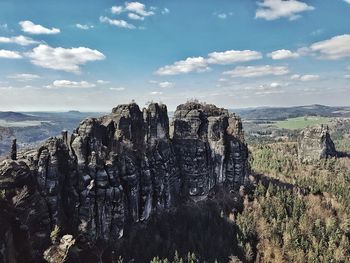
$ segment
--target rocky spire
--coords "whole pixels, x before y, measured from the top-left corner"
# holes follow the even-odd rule
[[[39,249],[48,247],[46,241],[50,234],[49,229],[57,225],[68,233],[82,237],[88,241],[102,240],[109,243],[123,236],[124,229],[136,222],[147,220],[151,215],[171,208],[188,199],[196,201],[205,199],[210,191],[218,186],[230,191],[236,191],[246,182],[248,163],[248,151],[244,139],[241,120],[227,110],[208,104],[188,103],[178,106],[174,114],[173,122],[170,127],[166,105],[154,103],[142,110],[134,103],[116,106],[110,114],[97,118],[89,118],[81,122],[69,139],[67,132],[63,131],[61,138],[50,138],[33,154],[33,158],[16,162],[9,162],[0,163],[0,178],[9,176],[9,180],[0,180],[0,189],[13,188],[23,184],[23,178],[28,178],[30,192],[29,201],[36,192],[36,201],[27,205],[41,205],[37,210],[37,215],[29,217],[30,209],[24,211],[19,220],[25,225],[43,222],[41,231],[27,236],[36,237],[26,241],[32,246]],[[16,145],[14,140],[11,158],[16,160]],[[168,135],[171,127],[174,136]],[[5,184],[12,181],[11,186]]]
[[[17,160],[17,140],[15,139],[13,139],[12,143],[10,156],[12,160]]]
[[[62,130],[61,135],[62,135],[62,139],[65,144],[68,145],[68,131],[66,130]]]
[[[326,125],[317,125],[319,126],[309,127],[302,130],[298,138],[298,156],[301,161],[309,161],[332,157],[336,157],[338,154],[329,132],[329,127]]]

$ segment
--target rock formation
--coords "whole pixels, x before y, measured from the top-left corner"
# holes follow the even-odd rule
[[[62,263],[66,262],[68,256],[69,250],[74,244],[75,242],[72,235],[64,235],[61,239],[59,243],[60,244],[55,244],[50,247],[45,251],[43,255],[45,260],[49,263]]]
[[[10,158],[13,160],[17,160],[17,140],[15,139],[13,139],[11,149]]]
[[[246,178],[247,170],[247,151],[246,146],[243,142],[243,133],[241,121],[238,117],[228,112],[228,110],[218,108],[213,105],[204,105],[196,103],[188,103],[178,106],[174,114],[174,119],[173,123],[174,127],[173,142],[175,152],[179,165],[185,188],[189,195],[195,197],[206,197],[211,189],[216,185],[221,184],[225,185],[230,189],[238,189],[240,185],[243,185]]]
[[[70,137],[66,132],[62,132],[62,138],[51,138],[35,151],[23,154],[23,158],[16,161],[6,160],[0,164],[0,189],[3,193],[3,206],[10,206],[6,208],[7,222],[11,227],[0,230],[0,258],[0,262],[8,262],[8,257],[18,257],[18,249],[22,254],[28,254],[24,262],[39,262],[43,252],[50,245],[50,232],[56,226],[78,238],[78,242],[90,243],[95,241],[112,242],[122,237],[126,226],[146,220],[153,214],[169,208],[187,200],[197,201],[206,198],[214,187],[221,186],[230,191],[235,191],[246,182],[248,170],[248,151],[244,139],[241,120],[237,116],[215,106],[196,103],[188,103],[178,106],[174,116],[172,125],[173,135],[169,136],[169,122],[166,105],[153,103],[141,111],[136,103],[114,107],[111,114],[98,118],[84,119]],[[20,194],[25,186],[28,192],[17,207],[12,201]],[[26,240],[28,247],[24,248],[17,243],[18,231],[22,231],[22,242]]]
[[[301,131],[301,132],[298,138],[298,156],[300,160],[304,162],[309,161],[318,160],[331,157],[337,157],[337,152],[335,148],[334,144],[330,136],[328,126],[322,125],[318,125],[320,126],[309,127]]]

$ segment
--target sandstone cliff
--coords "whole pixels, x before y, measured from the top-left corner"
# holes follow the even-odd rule
[[[0,227],[0,262],[10,262],[10,257],[17,260],[12,262],[41,262],[43,251],[50,246],[50,232],[57,225],[66,233],[73,234],[77,241],[89,244],[99,241],[110,243],[122,237],[127,225],[148,219],[153,214],[175,206],[180,202],[191,200],[195,201],[205,199],[216,186],[221,186],[230,191],[235,191],[245,183],[248,173],[248,151],[244,139],[241,121],[239,117],[215,106],[196,103],[188,103],[178,106],[171,125],[172,133],[170,137],[167,109],[165,105],[153,103],[141,111],[136,103],[115,107],[110,114],[99,118],[93,118],[82,121],[79,126],[70,136],[64,131],[62,138],[51,138],[43,145],[36,150],[24,154],[15,160],[6,160],[0,164],[0,189],[2,194],[0,207],[4,222]]]
[[[319,126],[311,127],[302,130],[298,138],[298,156],[301,161],[309,161],[332,157],[336,157],[338,154],[335,148],[335,146],[330,136],[328,126],[320,125]]]

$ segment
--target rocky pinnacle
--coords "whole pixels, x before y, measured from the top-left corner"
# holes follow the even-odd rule
[[[17,160],[17,140],[15,139],[13,139],[12,143],[10,156],[12,160]]]
[[[212,105],[189,102],[178,106],[170,124],[166,105],[153,103],[141,111],[138,105],[134,103],[116,106],[106,117],[84,119],[69,137],[66,132],[62,132],[62,138],[50,138],[36,150],[23,154],[23,160],[6,160],[0,164],[0,188],[6,192],[6,197],[9,201],[24,187],[29,190],[27,199],[22,200],[24,209],[13,211],[13,216],[19,218],[20,223],[26,231],[24,238],[28,239],[28,246],[34,251],[47,248],[50,241],[50,231],[57,225],[67,233],[92,241],[102,240],[108,242],[121,238],[127,225],[146,220],[153,214],[174,207],[181,202],[204,200],[215,187],[220,186],[230,191],[235,191],[245,184],[248,174],[248,151],[245,142],[240,118],[226,110]],[[34,209],[38,215],[33,215]]]
[[[330,136],[328,126],[324,125],[317,125],[319,126],[309,127],[302,130],[298,138],[298,154],[299,160],[304,161],[309,161],[318,160],[326,158],[338,156],[335,146]]]

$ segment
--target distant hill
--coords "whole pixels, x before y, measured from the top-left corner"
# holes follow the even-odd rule
[[[60,136],[61,130],[67,130],[70,132],[77,127],[82,120],[88,117],[94,117],[99,116],[102,114],[91,112],[90,113],[77,111],[61,112],[12,112],[9,111],[5,112],[0,112],[0,156],[8,152],[11,146],[12,139],[17,138],[18,149],[29,148],[53,136]]]
[[[243,119],[248,120],[284,120],[290,118],[300,117],[305,116],[310,116],[333,117],[350,117],[350,107],[346,106],[346,107],[339,106],[335,107],[316,104],[312,105],[303,106],[287,107],[264,107],[245,109],[237,109],[231,110],[240,115]]]
[[[0,112],[0,118],[1,120],[10,121],[22,121],[35,120],[39,119],[37,117],[29,115],[23,113],[8,111],[4,112]]]

